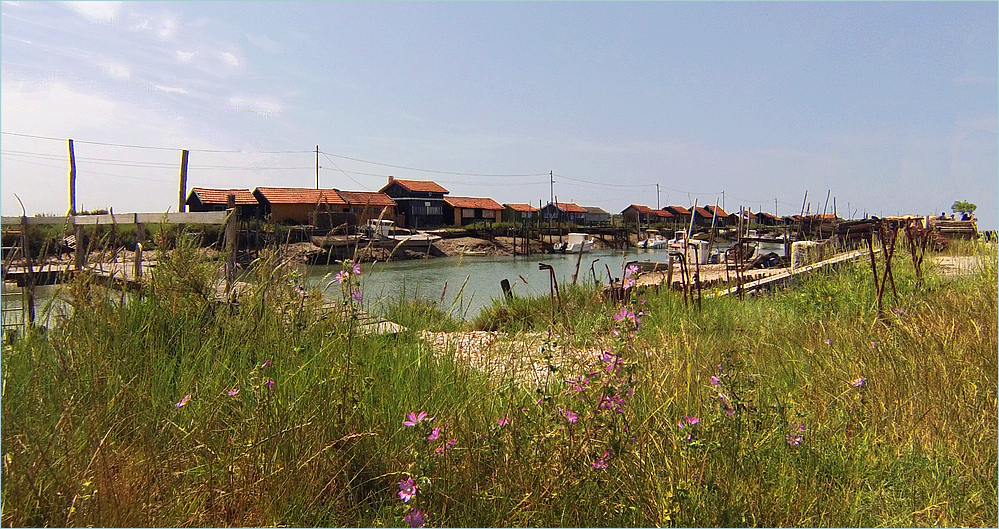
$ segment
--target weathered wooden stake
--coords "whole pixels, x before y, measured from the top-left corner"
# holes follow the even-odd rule
[[[89,245],[84,243],[85,238],[84,235],[84,230],[82,225],[74,225],[74,235],[76,242],[76,246],[74,254],[74,265],[76,270],[79,271],[83,269],[86,263],[87,252]]]
[[[28,238],[28,217],[24,214],[21,219],[21,243],[24,254],[24,258],[28,273],[28,282],[26,288],[26,295],[27,299],[24,305],[27,311],[28,326],[34,326],[35,318],[34,295],[35,281],[36,283],[33,264]]]
[[[143,256],[142,251],[143,251],[141,243],[137,243],[135,249],[134,259],[133,276],[136,281],[140,280],[142,276],[142,264]]]
[[[69,215],[76,215],[76,166],[73,139],[68,139],[69,162],[70,166],[69,173]]]
[[[237,244],[236,243],[237,234],[235,202],[236,198],[235,194],[229,194],[227,200],[227,215],[225,233],[225,244],[227,256],[226,258],[225,275],[226,280],[225,289],[227,298],[232,290],[232,285],[235,278],[235,260]]]
[[[186,211],[186,191],[188,170],[189,152],[188,150],[182,150],[182,156],[180,172],[179,201],[178,211],[182,213]]]

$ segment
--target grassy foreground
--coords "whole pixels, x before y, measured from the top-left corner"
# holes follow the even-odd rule
[[[467,329],[431,304],[400,302],[391,315],[410,329],[397,337],[359,335],[352,318],[317,317],[318,295],[304,295],[294,271],[262,261],[254,269],[254,287],[237,306],[215,304],[211,294],[215,265],[184,249],[162,257],[150,291],[127,300],[82,282],[73,285],[74,314],[54,330],[30,333],[2,349],[2,524],[6,526],[744,526],[996,526],[997,517],[997,249],[977,246],[966,249],[984,259],[971,275],[946,278],[930,265],[919,288],[908,259],[895,257],[897,298],[886,292],[887,315],[877,315],[869,264],[852,264],[805,278],[792,288],[760,298],[705,300],[699,311],[667,292],[636,296],[622,308],[583,288],[568,291],[554,325],[548,298],[498,303],[475,325],[517,332],[553,332],[543,346],[555,356],[564,347],[602,345],[587,369],[566,372],[554,365],[550,384],[537,388],[489,378],[448,356],[435,355],[418,331]],[[349,262],[330,288],[342,290],[348,313],[362,302],[356,275]]]

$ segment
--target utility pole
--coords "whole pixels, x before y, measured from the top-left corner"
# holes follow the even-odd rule
[[[182,150],[182,156],[180,172],[179,199],[179,204],[178,211],[182,213],[186,211],[186,191],[188,171],[189,154],[189,150]]]
[[[724,211],[725,207],[725,192],[723,189],[722,194],[722,208]]]
[[[68,142],[69,162],[70,166],[69,173],[69,215],[74,216],[76,215],[76,166],[73,140],[69,138]]]
[[[778,210],[778,199],[776,198],[774,199],[775,203],[775,207],[774,214],[775,217],[779,217]]]
[[[316,189],[320,189],[319,176],[319,147],[320,146],[316,145]]]
[[[554,170],[550,171],[550,180],[551,190],[550,203],[554,204],[554,186],[553,175],[553,171]]]
[[[660,188],[659,183],[656,183],[657,193],[657,210],[660,209]]]

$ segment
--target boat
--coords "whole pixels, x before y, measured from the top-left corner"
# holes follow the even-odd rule
[[[553,250],[564,253],[585,253],[591,250],[594,242],[593,238],[587,238],[589,234],[583,233],[578,233],[574,232],[568,234],[565,242],[560,242],[553,245]]]
[[[701,264],[707,264],[709,256],[708,250],[709,242],[704,240],[686,238],[686,231],[679,230],[675,232],[674,238],[668,241],[669,249],[671,253],[677,252],[685,254],[685,261],[689,264],[697,262]]]
[[[650,229],[645,231],[647,235],[645,239],[637,243],[637,247],[644,249],[659,249],[664,248],[669,244],[669,240],[661,236],[658,230]]]
[[[649,249],[659,249],[667,247],[670,241],[660,235],[656,235],[655,237],[643,240],[638,243],[638,248]]]
[[[366,235],[372,239],[374,245],[378,247],[393,248],[397,247],[407,249],[411,247],[425,247],[442,238],[440,236],[396,227],[394,221],[382,219],[369,219],[363,228]]]

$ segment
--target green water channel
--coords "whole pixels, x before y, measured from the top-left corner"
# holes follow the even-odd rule
[[[400,298],[432,300],[457,318],[472,319],[494,299],[502,296],[501,280],[509,280],[514,296],[548,296],[551,287],[550,272],[539,269],[539,262],[553,267],[559,286],[570,284],[579,255],[541,254],[527,257],[511,257],[463,256],[362,264],[361,288],[364,306],[374,314],[382,313],[386,303]],[[615,278],[621,278],[624,262],[636,260],[666,262],[667,252],[660,250],[597,250],[581,255],[578,282],[592,284],[595,280],[605,285],[608,280],[608,267]],[[36,286],[35,299],[36,323],[45,326],[55,325],[58,319],[71,313],[67,285]],[[24,289],[4,282],[2,293],[2,323],[5,328],[14,328],[25,319],[21,308],[25,302]],[[328,298],[336,298],[341,295],[339,285],[332,279],[340,267],[301,265],[306,286],[320,288]]]
[[[370,312],[379,313],[384,304],[403,296],[408,299],[416,298],[434,301],[454,316],[463,319],[472,319],[494,299],[502,296],[501,280],[509,280],[514,296],[548,296],[551,288],[550,271],[539,269],[539,263],[550,265],[554,269],[559,286],[571,283],[579,255],[542,254],[525,257],[496,256],[470,256],[362,264],[362,290],[364,301]],[[585,254],[579,260],[578,282],[592,284],[595,280],[604,284],[608,282],[608,266],[614,278],[621,278],[625,261],[644,260],[667,262],[667,252],[663,250],[596,250]],[[339,287],[332,277],[341,269],[337,266],[305,266],[306,286],[324,288],[328,297],[341,296]]]

